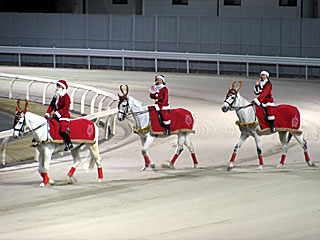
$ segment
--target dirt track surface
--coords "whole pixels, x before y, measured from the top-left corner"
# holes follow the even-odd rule
[[[161,169],[160,165],[171,158],[174,154],[176,137],[172,136],[166,139],[156,139],[149,151],[149,156],[157,165],[158,172],[150,170],[139,172],[144,163],[140,151],[140,142],[137,136],[131,133],[132,119],[117,124],[116,136],[100,145],[105,177],[103,182],[98,185],[96,169],[87,172],[84,163],[80,165],[75,174],[78,182],[72,185],[67,185],[65,179],[72,162],[71,156],[55,157],[50,165],[50,176],[56,181],[56,185],[43,188],[38,187],[41,180],[37,170],[37,162],[0,169],[0,239],[200,239],[320,239],[320,171],[318,167],[314,168],[307,167],[304,161],[303,151],[294,139],[290,142],[286,167],[282,169],[275,168],[281,157],[281,149],[277,134],[263,137],[263,151],[265,166],[262,172],[256,169],[258,163],[254,141],[250,138],[239,151],[235,169],[230,172],[225,171],[240,132],[234,123],[237,119],[235,112],[222,113],[220,108],[230,84],[235,80],[242,80],[244,84],[240,94],[250,101],[254,96],[252,91],[256,78],[183,74],[166,74],[170,96],[171,108],[184,107],[192,111],[196,117],[196,134],[191,136],[199,162],[199,169],[192,169],[192,160],[186,148],[176,162],[176,170]],[[0,67],[0,72],[58,79],[62,77],[68,81],[90,85],[116,94],[120,84],[128,84],[132,96],[148,105],[153,104],[148,98],[148,89],[153,81],[154,73],[89,70]],[[302,79],[285,79],[275,80],[271,78],[273,85],[273,92],[276,104],[286,103],[298,106],[301,112],[304,136],[308,143],[310,159],[320,167],[320,112],[320,80],[307,81]],[[87,151],[81,151],[84,162],[87,157]],[[1,95],[7,94],[1,86]]]

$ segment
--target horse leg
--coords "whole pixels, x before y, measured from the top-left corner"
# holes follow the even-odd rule
[[[263,160],[262,153],[261,142],[261,138],[256,132],[254,136],[254,137],[256,144],[258,157],[259,161],[259,165],[257,169],[260,170],[262,170],[264,162],[263,164]]]
[[[167,168],[169,168],[174,169],[174,165],[177,159],[183,150],[183,145],[185,141],[186,137],[186,135],[184,134],[179,133],[178,135],[177,146],[175,153],[172,159],[165,164],[162,164],[162,167]]]
[[[150,135],[148,135],[148,136],[144,138],[145,137],[140,137],[141,145],[142,143],[142,148],[141,152],[144,158],[145,164],[141,169],[141,171],[147,170],[145,169],[150,166],[153,169],[155,169],[155,164],[152,162],[150,160],[147,154],[147,152],[154,139],[155,138]]]
[[[70,183],[74,183],[76,181],[74,177],[73,176],[74,173],[76,169],[79,165],[81,161],[80,160],[80,146],[79,146],[75,148],[74,147],[71,151],[71,154],[73,158],[74,162],[70,170],[67,175],[67,182]]]
[[[284,167],[287,151],[288,150],[287,135],[288,132],[279,132],[279,138],[282,145],[282,150],[283,150],[280,162],[277,166],[277,168],[279,168]]]
[[[305,160],[308,165],[308,166],[313,167],[315,167],[315,165],[310,159],[309,154],[308,156],[307,142],[302,136],[302,134],[292,134],[296,139],[303,149],[304,150]]]
[[[233,153],[231,157],[229,167],[228,165],[227,171],[229,171],[233,169],[234,167],[234,163],[236,156],[237,152],[239,149],[243,144],[249,136],[249,135],[246,134],[242,132],[240,136],[237,144],[235,145]]]
[[[198,164],[198,162],[194,151],[194,147],[193,147],[192,143],[189,138],[189,134],[186,134],[185,142],[184,143],[185,145],[188,149],[191,154],[191,156],[193,160],[193,168],[196,168]]]
[[[52,151],[43,147],[42,151],[40,151],[39,162],[39,172],[41,175],[43,179],[42,184],[41,182],[40,186],[43,187],[47,185],[47,183],[54,184],[54,182],[53,180],[49,178],[48,173],[51,159],[52,155]]]
[[[93,168],[94,166],[94,164],[96,164],[98,173],[98,181],[99,183],[102,182],[103,176],[103,171],[101,161],[101,159],[98,146],[98,142],[95,142],[97,143],[85,145],[89,148],[91,156],[91,160],[90,163],[89,168]]]

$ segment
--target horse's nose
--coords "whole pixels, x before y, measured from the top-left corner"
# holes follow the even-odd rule
[[[228,108],[226,107],[228,106],[222,105],[221,109],[223,112],[227,112]]]

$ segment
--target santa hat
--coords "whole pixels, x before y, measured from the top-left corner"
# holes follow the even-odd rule
[[[64,89],[68,89],[68,86],[65,80],[59,80],[57,83],[57,85],[59,85],[63,87]]]
[[[155,81],[157,81],[157,79],[161,79],[165,84],[166,82],[164,75],[156,75],[155,77]]]
[[[262,72],[261,70],[260,76],[262,75],[266,75],[269,79],[269,72],[265,70],[263,70]]]

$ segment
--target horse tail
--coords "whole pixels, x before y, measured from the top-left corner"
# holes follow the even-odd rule
[[[287,139],[287,144],[289,144],[289,142],[290,142],[293,135],[289,132]]]

